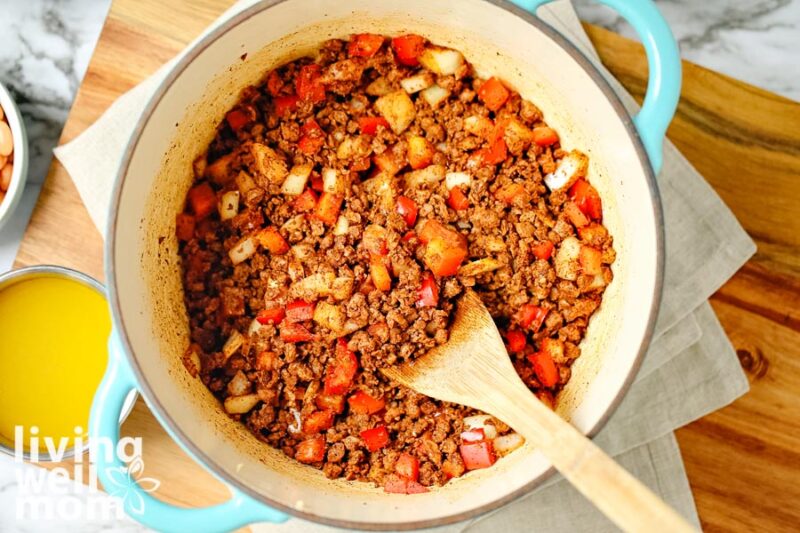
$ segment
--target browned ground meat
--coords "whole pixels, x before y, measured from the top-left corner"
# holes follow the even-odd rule
[[[465,417],[477,414],[474,410],[424,397],[389,381],[378,369],[419,356],[447,340],[451,311],[466,286],[476,290],[506,338],[516,369],[529,388],[549,403],[567,381],[587,325],[611,279],[612,239],[602,225],[598,193],[583,179],[585,155],[564,150],[537,107],[503,86],[476,78],[465,61],[436,75],[428,57],[423,68],[400,65],[392,44],[373,37],[359,48],[338,39],[324,43],[316,60],[302,58],[267,74],[262,84],[245,89],[238,105],[225,118],[207,152],[195,164],[196,182],[177,221],[192,342],[184,362],[224,404],[229,415],[245,424],[258,438],[297,459],[321,469],[327,476],[389,484],[405,460],[419,465],[418,482],[424,486],[439,485],[473,467],[459,452]],[[543,177],[553,172],[563,182],[551,193]],[[417,91],[434,83],[447,94],[436,103],[436,90]],[[389,441],[376,443],[366,430],[382,431]],[[366,117],[386,117],[372,134]],[[504,435],[511,430],[496,420],[490,429]],[[416,92],[399,82],[415,75]],[[438,257],[433,251],[437,242],[445,248]]]

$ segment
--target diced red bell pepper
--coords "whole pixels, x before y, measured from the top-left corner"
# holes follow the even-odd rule
[[[419,57],[425,49],[425,38],[414,34],[409,34],[403,36],[392,38],[392,46],[395,52],[397,60],[402,65],[414,67],[419,65]]]
[[[317,196],[311,188],[307,188],[294,200],[293,204],[296,211],[301,212],[308,212],[313,210],[317,207],[318,200]]]
[[[469,207],[469,201],[465,193],[458,187],[454,187],[450,189],[449,196],[447,202],[448,206],[457,211],[464,210]]]
[[[418,210],[416,203],[411,199],[405,196],[399,196],[397,200],[397,211],[404,219],[408,226],[413,226],[415,223],[417,218]]]
[[[347,346],[347,342],[343,337],[337,340],[333,361],[329,363],[326,372],[326,376],[324,386],[324,393],[328,395],[337,395],[346,393],[352,383],[358,368],[358,360],[356,356]]]
[[[532,254],[539,259],[544,260],[548,260],[552,255],[554,249],[554,245],[550,240],[546,240],[538,243],[532,246]]]
[[[388,445],[390,441],[390,437],[387,428],[382,425],[375,428],[362,431],[360,435],[369,451],[374,452]]]
[[[398,143],[381,153],[373,156],[373,161],[380,171],[384,172],[392,177],[399,172],[407,163],[407,154],[405,150],[401,150],[403,146]]]
[[[277,325],[281,323],[285,316],[285,310],[280,307],[272,307],[270,308],[264,309],[258,312],[256,319],[259,323],[265,325],[269,324],[273,325]]]
[[[295,300],[287,304],[285,315],[287,321],[295,323],[312,320],[315,308],[315,304],[312,302],[307,302],[303,300]]]
[[[478,97],[490,111],[496,111],[502,107],[510,96],[510,92],[508,90],[499,79],[495,77],[491,77],[482,84],[478,90]]]
[[[455,275],[459,267],[468,254],[466,238],[461,234],[444,226],[436,220],[431,219],[426,222],[421,229],[419,235],[420,240],[426,244],[424,256],[424,260],[429,269],[437,276],[444,276]]]
[[[270,226],[260,231],[257,235],[257,239],[261,245],[269,250],[273,255],[281,255],[287,253],[289,250],[289,244],[282,236],[277,228],[273,226]]]
[[[315,191],[320,192],[324,192],[324,185],[323,181],[321,177],[317,172],[313,172],[310,179],[310,188]]]
[[[419,460],[415,457],[407,453],[401,453],[395,464],[395,473],[401,478],[410,481],[418,481],[419,473]]]
[[[440,238],[435,238],[426,245],[424,256],[424,260],[427,267],[437,276],[448,276],[455,275],[468,254],[466,242],[452,243]]]
[[[436,307],[438,304],[439,295],[437,285],[433,275],[426,271],[422,276],[421,286],[418,290],[417,295],[416,307]]]
[[[525,191],[523,184],[518,183],[509,183],[497,190],[494,195],[498,200],[510,205],[514,203],[516,199],[524,195]]]
[[[378,127],[389,128],[389,123],[385,118],[381,117],[359,117],[358,120],[359,128],[363,134],[372,135],[376,135]]]
[[[435,154],[435,150],[432,144],[426,139],[418,135],[413,135],[408,138],[407,158],[410,165],[413,169],[421,169],[430,165]]]
[[[329,225],[334,225],[337,221],[343,200],[343,196],[335,193],[323,192],[320,197],[315,210],[315,216],[323,222]]]
[[[325,86],[320,80],[321,75],[320,70],[320,66],[316,64],[309,64],[300,68],[295,80],[295,85],[296,93],[299,99],[316,103],[323,101],[325,98]]]
[[[324,460],[325,456],[325,437],[320,435],[302,441],[297,447],[295,454],[295,459],[300,462],[307,464],[320,462]]]
[[[284,342],[293,343],[312,341],[315,337],[308,329],[301,324],[297,323],[283,322],[280,327],[280,337]]]
[[[179,213],[176,218],[176,235],[179,240],[184,241],[189,241],[194,237],[196,222],[195,217],[187,213]]]
[[[413,231],[413,230],[409,230],[400,240],[402,242],[407,242],[415,238],[417,238],[416,232]]]
[[[482,428],[474,428],[461,433],[462,442],[478,442],[486,440],[484,429]]]
[[[189,203],[197,220],[203,219],[210,214],[216,209],[217,199],[213,190],[209,184],[204,182],[190,189],[187,196]]]
[[[473,470],[491,467],[496,459],[494,452],[492,443],[489,441],[481,441],[462,444],[458,448],[467,470]]]
[[[547,315],[548,310],[542,307],[529,303],[521,306],[515,315],[515,319],[523,329],[529,329],[535,332],[540,329]]]
[[[579,263],[584,273],[591,276],[602,274],[602,253],[599,249],[586,245],[582,245],[579,254]]]
[[[352,36],[348,45],[348,54],[352,57],[371,57],[379,50],[382,45],[384,40],[383,36],[374,34],[365,33],[363,34],[356,34]]]
[[[307,415],[303,423],[302,429],[305,434],[311,435],[328,429],[333,426],[334,416],[333,411],[325,410],[320,410]]]
[[[549,353],[541,351],[528,355],[528,361],[532,364],[538,380],[544,386],[550,388],[554,386],[558,383],[559,375],[556,365]]]
[[[526,337],[524,333],[518,330],[509,330],[506,334],[506,338],[508,345],[508,351],[512,353],[517,353],[521,352],[526,348],[527,344]]]
[[[298,147],[304,154],[311,155],[315,153],[324,145],[325,139],[325,133],[314,118],[309,118],[301,129],[302,135],[298,143]]]
[[[274,97],[273,101],[275,114],[281,117],[286,116],[296,109],[299,99],[299,97],[295,94],[290,95]]]
[[[589,220],[585,214],[580,209],[575,202],[569,201],[564,206],[564,213],[572,225],[578,229],[589,224]]]
[[[241,108],[238,108],[231,111],[226,114],[226,120],[232,130],[236,132],[246,125],[251,121],[251,115]]]
[[[385,408],[385,400],[382,398],[375,398],[363,391],[359,390],[348,398],[348,403],[352,412],[362,414],[374,414]]]
[[[269,94],[273,97],[275,97],[279,95],[283,87],[284,83],[279,74],[277,70],[272,70],[267,78],[267,89]]]
[[[547,127],[537,127],[532,130],[533,140],[537,145],[542,146],[548,146],[553,144],[559,140],[559,136],[554,129]]]
[[[418,236],[422,243],[426,244],[437,237],[446,239],[450,238],[451,234],[455,232],[437,220],[431,219],[426,221],[420,229]]]
[[[315,398],[315,404],[319,409],[331,411],[338,414],[342,413],[344,410],[344,406],[345,400],[343,395],[331,395],[320,393]]]
[[[578,207],[585,215],[594,220],[598,221],[602,219],[602,203],[598,191],[584,179],[578,179],[569,190],[569,196],[572,201],[576,203]]]
[[[388,292],[391,288],[391,277],[387,266],[382,257],[373,253],[370,263],[370,274],[375,287],[382,292]]]

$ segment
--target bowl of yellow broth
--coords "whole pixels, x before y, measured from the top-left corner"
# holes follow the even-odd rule
[[[63,460],[87,449],[88,421],[92,400],[108,363],[107,341],[111,330],[111,320],[103,286],[91,277],[68,268],[43,265],[16,270],[0,274],[0,451],[31,461]],[[132,407],[136,397],[130,396],[123,412],[123,419]]]

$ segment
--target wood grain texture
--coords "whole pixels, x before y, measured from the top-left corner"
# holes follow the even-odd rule
[[[712,304],[750,379],[751,391],[732,405],[676,431],[702,524],[707,531],[797,531],[800,520],[800,351],[800,133],[800,104],[689,63],[685,62],[681,104],[667,135],[711,184],[759,246],[756,255],[712,297]],[[640,102],[645,93],[647,65],[643,50],[616,34],[586,25],[587,30],[607,67]]]
[[[684,85],[677,117],[669,131],[670,138],[719,193],[760,246],[757,255],[711,300],[751,379],[752,391],[730,406],[678,431],[678,437],[703,527],[710,531],[795,531],[800,521],[800,393],[800,203],[800,104],[688,63],[684,63]],[[115,0],[62,136],[62,143],[73,138],[91,124],[117,97],[163,65],[234,0]],[[54,162],[18,255],[16,266],[51,263],[74,267],[102,280],[102,242],[64,169]],[[204,505],[225,500],[228,491],[178,450],[140,400],[123,429],[125,435],[144,435],[146,473],[164,481],[159,496],[182,505]],[[604,30],[586,27],[606,66],[640,99],[646,86],[647,66],[641,46]]]
[[[493,416],[509,425],[545,456],[558,471],[601,512],[624,531],[637,532],[660,531],[674,533],[696,531],[681,516],[574,427],[534,396],[518,375],[509,357],[494,320],[475,292],[467,290],[458,302],[448,342],[432,349],[422,357],[410,362],[381,370],[391,379],[426,396],[475,408]]]

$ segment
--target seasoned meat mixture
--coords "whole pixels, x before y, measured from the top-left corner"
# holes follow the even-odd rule
[[[247,88],[220,126],[206,153],[195,162],[195,180],[176,225],[192,341],[183,362],[222,401],[227,414],[246,425],[259,439],[299,461],[321,469],[327,477],[374,482],[389,492],[420,493],[473,469],[484,468],[521,445],[523,439],[499,421],[468,408],[419,395],[384,378],[379,369],[418,357],[448,340],[448,326],[457,298],[469,287],[479,294],[501,330],[517,371],[529,388],[549,405],[568,379],[587,325],[612,277],[613,242],[602,222],[601,198],[585,177],[589,160],[580,152],[562,147],[557,132],[547,126],[539,109],[496,78],[479,79],[458,51],[440,48],[413,34],[392,38],[361,34],[324,43],[316,57],[298,59],[266,74],[261,84]]]

